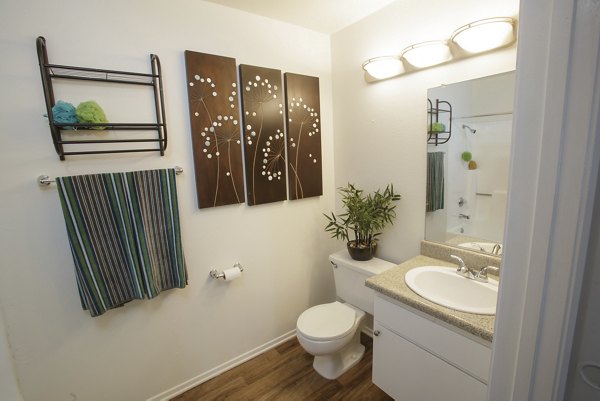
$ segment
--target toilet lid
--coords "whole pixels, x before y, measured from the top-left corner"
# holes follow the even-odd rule
[[[345,336],[353,329],[356,317],[356,313],[354,309],[336,301],[336,302],[325,304],[315,306],[303,312],[299,317],[297,321],[297,330],[304,336],[310,339],[324,341],[337,339]]]

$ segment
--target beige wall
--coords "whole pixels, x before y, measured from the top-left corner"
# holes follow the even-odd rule
[[[58,2],[4,0],[0,11],[0,53],[2,57],[0,80],[0,130],[3,139],[0,161],[2,211],[0,215],[0,300],[23,394],[26,401],[81,400],[144,400],[201,375],[236,357],[292,332],[297,317],[306,307],[334,298],[333,283],[326,256],[341,245],[325,235],[323,214],[334,207],[332,95],[329,36],[200,1],[84,1],[66,0]],[[185,49],[236,57],[238,63],[258,65],[320,77],[321,97],[324,197],[252,207],[243,205],[197,210],[183,56]],[[40,189],[35,180],[40,173],[52,176],[170,167],[180,164],[186,172],[177,179],[184,244],[189,273],[189,286],[183,290],[171,290],[150,301],[137,301],[94,319],[81,309],[56,187]],[[145,72],[149,71],[149,53],[158,53],[163,67],[169,142],[165,158],[154,154],[71,157],[61,163],[54,152],[47,123],[34,41],[39,34],[47,38],[50,61],[56,63]],[[210,268],[224,269],[239,261],[246,269],[242,278],[228,284],[207,278]],[[105,104],[108,109],[119,103],[118,91]],[[79,96],[94,96],[93,92],[82,94],[80,85],[68,85]]]
[[[393,227],[385,231],[378,253],[381,257],[398,263],[419,253],[419,243],[424,234],[426,136],[426,97],[428,88],[508,71],[515,68],[516,46],[468,59],[371,84],[366,83],[362,77],[361,62],[376,56],[397,55],[407,46],[424,41],[449,38],[456,28],[473,21],[494,16],[518,16],[518,1],[465,0],[450,2],[442,0],[430,0],[423,2],[397,1],[368,18],[332,36],[332,72],[334,87],[334,108],[336,187],[343,186],[349,181],[371,191],[392,182],[403,197],[397,208],[398,215]]]

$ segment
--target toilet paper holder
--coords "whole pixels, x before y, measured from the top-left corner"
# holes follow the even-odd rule
[[[210,277],[214,278],[215,279],[224,279],[225,281],[226,277],[225,272],[222,271],[220,272],[215,269],[214,269],[210,271]],[[245,271],[240,263],[235,263],[232,268],[236,268],[241,272]]]

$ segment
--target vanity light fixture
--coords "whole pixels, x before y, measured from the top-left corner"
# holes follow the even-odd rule
[[[362,68],[375,80],[380,80],[430,67],[450,61],[474,56],[479,53],[498,48],[514,43],[516,39],[515,26],[516,19],[509,17],[494,17],[476,21],[463,26],[455,30],[450,39],[423,42],[406,47],[401,53],[399,57],[395,56],[376,57],[369,59],[362,64]],[[373,82],[366,75],[367,82]]]
[[[432,41],[424,42],[412,45],[406,48],[402,51],[401,56],[403,58],[414,67],[423,68],[443,63],[453,58],[446,40],[439,40],[437,41]]]
[[[366,61],[362,64],[362,67],[368,74],[377,79],[383,79],[398,75],[405,71],[403,65],[399,58],[395,56],[384,56],[370,59]]]
[[[477,53],[498,48],[513,42],[515,38],[514,35],[514,19],[509,17],[496,17],[476,21],[458,28],[451,36],[451,40],[467,52],[472,53]]]

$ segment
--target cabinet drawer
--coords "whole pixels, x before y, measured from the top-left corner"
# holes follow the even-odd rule
[[[376,322],[374,328],[379,331],[379,335],[374,337],[373,354],[373,382],[384,391],[396,400],[441,401],[485,401],[487,390],[486,385],[431,354],[425,351]]]
[[[430,320],[407,309],[378,294],[375,298],[375,319],[383,326],[396,333],[434,355],[461,369],[484,382],[488,382],[491,357],[491,349],[471,339],[453,331],[433,321],[434,317],[428,317]]]

